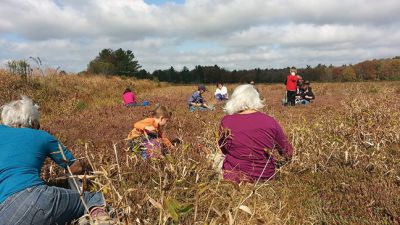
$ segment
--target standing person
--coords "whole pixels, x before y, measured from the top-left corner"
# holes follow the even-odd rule
[[[217,83],[217,88],[214,94],[215,97],[217,101],[221,101],[228,100],[228,92],[226,87],[221,83]]]
[[[291,158],[293,151],[292,147],[278,122],[273,118],[261,112],[264,106],[263,100],[261,100],[259,94],[252,85],[239,85],[234,91],[230,100],[226,103],[225,112],[228,114],[221,120],[219,145],[222,152],[225,156],[222,169],[224,178],[236,182],[246,181],[248,182],[267,181],[273,178],[275,174],[275,162],[272,155],[272,150],[277,149],[279,153],[288,159]]]
[[[297,75],[296,77],[296,70],[293,66],[290,70],[290,74],[287,77],[286,81],[287,99],[288,105],[293,106],[295,105],[295,101],[297,92],[297,84],[299,79]]]
[[[172,113],[164,106],[158,106],[152,113],[151,117],[142,120],[135,123],[132,131],[128,135],[127,139],[129,142],[131,148],[139,147],[143,158],[160,158],[163,154],[163,150],[172,147],[172,143],[165,137],[164,133],[164,129],[166,125],[171,117]]]
[[[47,186],[40,176],[41,169],[44,163],[46,158],[49,158],[61,167],[65,169],[68,165],[73,173],[78,173],[82,171],[82,166],[66,148],[60,144],[56,138],[48,133],[39,129],[40,127],[38,106],[33,103],[32,100],[23,96],[21,100],[14,101],[2,106],[1,119],[3,123],[0,128],[0,224],[65,224],[84,215],[84,213],[89,213],[93,219],[103,222],[110,219],[104,209],[105,203],[102,193],[98,192],[86,192],[82,193],[82,197],[87,205],[89,212],[87,212],[85,207],[80,198],[81,194],[75,190],[66,189],[58,187]]]
[[[190,111],[192,112],[197,110],[202,111],[209,110],[213,110],[213,108],[211,106],[207,105],[204,99],[203,98],[202,94],[206,92],[207,90],[204,84],[200,84],[198,87],[198,90],[194,92],[191,96],[188,101],[188,106]]]

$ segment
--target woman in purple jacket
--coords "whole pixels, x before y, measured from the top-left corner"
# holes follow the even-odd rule
[[[275,174],[275,163],[270,150],[277,149],[280,155],[284,156],[286,159],[290,159],[293,153],[292,147],[278,122],[273,118],[261,112],[264,105],[257,90],[251,85],[247,84],[238,86],[234,91],[230,99],[225,106],[225,112],[228,114],[221,120],[219,145],[225,157],[223,164],[223,175],[225,179],[237,182],[244,181],[250,182],[265,181],[272,179]]]

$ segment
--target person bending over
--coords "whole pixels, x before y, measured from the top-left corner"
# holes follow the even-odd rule
[[[211,106],[207,105],[204,99],[203,98],[202,94],[207,91],[205,85],[201,84],[198,86],[198,90],[194,92],[191,96],[188,101],[188,105],[189,109],[191,112],[199,110],[199,111],[212,110],[214,109]]]
[[[158,106],[152,113],[152,117],[144,119],[135,123],[133,130],[129,133],[127,138],[129,147],[135,152],[140,151],[143,158],[148,159],[156,158],[160,158],[165,152],[165,150],[172,147],[172,143],[165,137],[164,133],[164,129],[166,125],[171,117],[172,113],[168,111],[166,107],[162,106]]]
[[[86,209],[80,198],[80,194],[78,191],[56,187],[46,185],[44,181],[40,178],[41,169],[46,158],[48,157],[61,167],[65,169],[68,165],[73,173],[79,173],[82,169],[80,162],[76,160],[72,154],[53,136],[47,132],[39,129],[40,127],[38,106],[34,104],[32,100],[26,97],[22,97],[22,99],[8,103],[2,106],[0,132],[0,224],[64,224],[80,217],[88,213],[96,220],[101,221],[109,220],[108,214],[104,211],[105,202],[102,193],[96,192],[84,192],[82,196],[88,208],[89,212]]]

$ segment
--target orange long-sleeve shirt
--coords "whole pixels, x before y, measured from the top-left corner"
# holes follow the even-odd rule
[[[165,138],[163,132],[160,130],[159,125],[155,120],[154,118],[147,118],[145,119],[144,119],[135,123],[132,130],[128,135],[127,140],[131,140],[144,135],[146,131],[145,132],[145,127],[152,126],[150,127],[154,127],[159,136],[162,140],[164,145],[165,145],[168,147],[172,147],[172,143],[170,142],[168,138]]]

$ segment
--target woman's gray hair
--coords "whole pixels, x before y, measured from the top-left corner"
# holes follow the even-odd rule
[[[264,102],[264,101],[260,99],[260,97],[259,92],[255,89],[253,85],[247,84],[246,84],[236,87],[232,95],[230,100],[228,100],[224,109],[225,112],[230,115],[246,110],[250,109],[253,110],[260,110],[265,107]]]
[[[16,128],[34,128],[37,123],[38,125],[40,115],[39,110],[39,106],[33,103],[31,99],[23,95],[20,100],[13,101],[2,106],[1,109],[2,110],[1,115],[1,120],[4,125]]]

